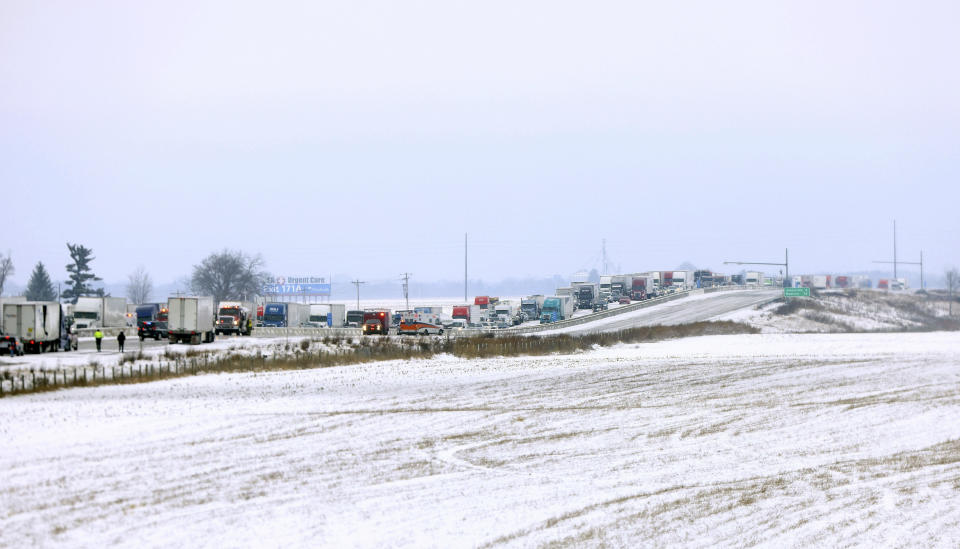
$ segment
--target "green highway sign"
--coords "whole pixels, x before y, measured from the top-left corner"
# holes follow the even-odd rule
[[[798,288],[784,288],[784,297],[810,297],[810,288],[806,287],[802,287]]]

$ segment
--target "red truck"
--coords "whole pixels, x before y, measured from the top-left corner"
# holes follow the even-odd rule
[[[834,280],[834,287],[839,288],[848,288],[850,285],[850,278],[847,276],[836,276]]]
[[[369,335],[378,334],[381,335],[388,335],[392,316],[390,310],[374,310],[363,312],[362,335]]]
[[[474,304],[478,306],[482,309],[487,309],[490,304],[490,298],[487,296],[476,296]]]
[[[673,271],[663,271],[661,275],[661,284],[660,282],[661,287],[668,287],[672,285],[673,279]]]
[[[887,279],[879,279],[878,281],[877,288],[879,289],[888,290],[890,287],[889,280]]]

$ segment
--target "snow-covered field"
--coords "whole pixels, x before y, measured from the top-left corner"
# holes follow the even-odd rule
[[[960,540],[960,333],[716,336],[607,348],[572,356],[459,360],[451,357],[290,372],[196,376],[144,384],[78,389],[0,399],[0,546],[433,546],[437,547],[560,546],[877,546],[957,547]]]
[[[777,312],[784,304],[782,300],[755,307],[746,307],[712,317],[711,320],[727,320],[751,324],[765,333],[833,333],[860,331],[892,331],[925,329],[944,329],[944,326],[935,326],[936,321],[950,318],[948,301],[942,296],[929,296],[911,293],[901,293],[872,290],[836,290],[822,292],[816,298],[801,298],[793,304],[801,306],[789,313]],[[954,320],[960,313],[960,304],[954,310]]]

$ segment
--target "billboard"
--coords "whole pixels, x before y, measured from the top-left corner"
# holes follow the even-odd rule
[[[299,277],[286,277],[280,276],[272,283],[264,285],[262,295],[283,296],[331,296],[331,283],[328,282],[326,277],[315,277],[311,276]]]

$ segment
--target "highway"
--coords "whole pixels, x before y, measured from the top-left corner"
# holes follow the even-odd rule
[[[614,331],[644,326],[685,324],[709,320],[714,317],[767,302],[778,297],[782,292],[781,288],[772,289],[720,292],[685,298],[629,313],[575,326],[537,333],[540,335],[547,335],[561,333],[573,335],[580,334]]]

